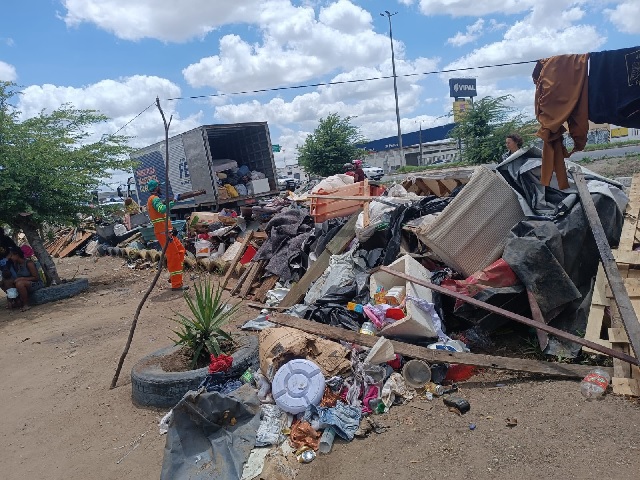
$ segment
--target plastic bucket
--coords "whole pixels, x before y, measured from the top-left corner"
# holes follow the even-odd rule
[[[416,389],[424,387],[431,379],[431,370],[428,364],[420,360],[413,359],[407,362],[404,366],[402,371],[402,375],[408,385]]]
[[[7,298],[11,299],[15,299],[19,297],[18,290],[15,288],[10,288],[6,290]]]
[[[206,240],[197,240],[195,243],[196,257],[209,257],[211,254],[211,246],[212,246],[211,242],[210,242]]]

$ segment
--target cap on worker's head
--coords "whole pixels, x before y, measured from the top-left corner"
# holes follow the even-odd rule
[[[158,183],[158,181],[156,180],[149,180],[147,184],[148,191],[151,192],[155,191],[162,183]]]

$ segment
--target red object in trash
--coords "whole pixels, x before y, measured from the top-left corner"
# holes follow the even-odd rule
[[[406,315],[402,308],[390,308],[386,310],[385,314],[386,318],[389,318],[395,320],[399,320],[404,319]]]
[[[448,369],[446,374],[445,381],[458,382],[467,380],[473,376],[474,376],[477,370],[475,366],[460,364],[451,364]]]
[[[209,373],[211,374],[213,373],[224,372],[228,370],[232,365],[233,361],[233,357],[222,354],[216,357],[215,355],[211,354],[210,357]]]
[[[253,258],[257,252],[257,251],[253,246],[249,245],[240,260],[240,263],[244,265],[245,264],[249,263]]]
[[[402,358],[399,354],[395,354],[396,359],[388,361],[387,364],[393,368],[394,370],[398,370],[401,368],[402,364]]]

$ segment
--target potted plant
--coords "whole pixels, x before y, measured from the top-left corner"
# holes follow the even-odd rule
[[[178,327],[175,331],[174,345],[157,351],[145,357],[135,364],[131,372],[132,386],[132,397],[135,403],[146,406],[173,407],[187,391],[197,389],[207,375],[211,354],[218,355],[224,353],[233,357],[233,364],[227,373],[231,376],[240,376],[250,365],[257,354],[258,346],[257,337],[248,335],[243,336],[236,340],[223,328],[239,310],[239,304],[232,305],[222,299],[223,288],[213,285],[208,276],[194,285],[194,296],[187,291],[183,294],[190,312],[187,316],[176,312]]]

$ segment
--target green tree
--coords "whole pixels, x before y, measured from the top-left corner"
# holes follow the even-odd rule
[[[512,133],[517,133],[522,137],[525,145],[531,142],[534,137],[537,126],[537,122],[516,111],[516,109],[508,104],[513,96],[508,95],[496,97],[487,96],[474,103],[473,108],[469,110],[450,132],[449,136],[462,141],[462,160],[472,164],[499,162],[506,151],[505,142],[506,136]]]
[[[64,105],[50,113],[43,111],[35,117],[20,121],[19,112],[11,103],[19,94],[14,83],[0,81],[0,206],[0,224],[5,223],[15,229],[22,230],[40,262],[49,280],[59,282],[59,277],[54,263],[44,246],[42,234],[42,225],[75,225],[79,223],[83,215],[91,215],[90,192],[104,179],[109,178],[114,169],[131,169],[132,163],[128,157],[127,136],[111,136],[96,142],[90,142],[93,128],[109,119],[97,111],[76,109],[69,105]]]
[[[335,112],[323,119],[320,119],[319,124],[312,134],[308,135],[303,145],[298,147],[298,161],[305,169],[307,173],[322,176],[327,176],[343,172],[344,164],[353,161],[363,154],[363,150],[356,145],[364,142],[364,138],[357,127],[350,123],[351,117],[342,118]]]

